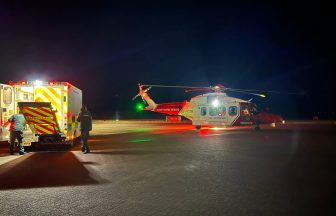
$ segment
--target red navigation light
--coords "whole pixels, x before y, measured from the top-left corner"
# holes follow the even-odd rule
[[[27,80],[21,80],[17,83],[20,84],[24,85],[27,84]]]

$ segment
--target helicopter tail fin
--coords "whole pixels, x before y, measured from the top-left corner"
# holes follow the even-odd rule
[[[144,109],[149,110],[154,110],[156,108],[157,104],[151,99],[147,93],[152,87],[148,87],[147,89],[143,89],[143,84],[142,86],[139,82],[138,86],[139,84],[139,93],[135,96],[134,96],[132,100],[134,100],[138,97],[141,96],[142,100],[145,101],[143,102],[148,104],[148,106]]]

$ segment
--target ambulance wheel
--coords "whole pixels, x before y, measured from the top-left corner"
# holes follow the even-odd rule
[[[194,127],[198,130],[201,129],[201,125],[197,125]]]

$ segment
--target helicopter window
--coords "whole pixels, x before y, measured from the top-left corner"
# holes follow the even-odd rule
[[[214,116],[218,115],[218,108],[214,107],[210,107],[209,114],[210,116]]]
[[[226,115],[226,108],[224,107],[219,107],[218,110],[218,114],[219,116],[223,116]]]
[[[205,107],[201,107],[201,116],[205,116],[207,113],[207,108]]]
[[[229,109],[229,115],[232,116],[236,116],[237,114],[237,106],[230,106]]]
[[[222,104],[223,100],[222,102],[222,97],[220,97],[216,95],[209,95],[211,96],[207,96],[207,102],[208,104],[219,103],[217,104]]]

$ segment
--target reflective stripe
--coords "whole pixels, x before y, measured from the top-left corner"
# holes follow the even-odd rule
[[[58,132],[59,128],[53,113],[50,109],[52,108],[42,107],[33,107],[25,106],[21,108],[21,109],[26,118],[28,122],[31,126],[35,133],[40,134],[54,134]]]
[[[53,109],[54,107],[57,111],[55,114],[59,126],[60,124],[63,129],[62,121],[67,121],[67,119],[63,118],[63,113],[67,113],[67,108],[66,103],[63,104],[62,90],[62,88],[60,87],[50,87],[42,86],[40,87],[36,87],[35,92],[35,101],[38,102],[51,102]],[[65,127],[64,127],[65,130],[67,128]],[[62,108],[62,103],[63,105],[63,107]]]

